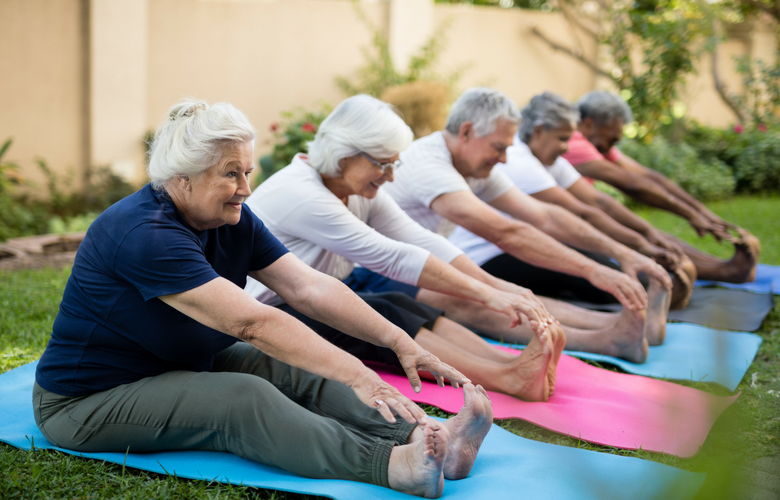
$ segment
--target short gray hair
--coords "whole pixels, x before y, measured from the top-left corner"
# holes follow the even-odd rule
[[[168,119],[159,126],[149,149],[149,162],[147,170],[153,189],[160,191],[172,179],[178,176],[196,177],[220,161],[224,152],[246,142],[251,142],[254,148],[255,130],[245,114],[227,102],[217,103],[210,107],[205,101],[188,98],[179,101],[169,110]]]
[[[580,121],[590,118],[594,121],[597,126],[609,125],[613,122],[615,118],[619,118],[624,124],[630,124],[633,120],[633,116],[630,108],[626,102],[618,95],[611,92],[598,90],[590,92],[581,98],[577,103],[580,113]]]
[[[515,103],[507,96],[501,92],[487,87],[473,87],[465,91],[452,106],[446,121],[445,130],[453,135],[457,135],[462,124],[467,121],[473,123],[474,131],[477,137],[483,137],[493,132],[500,118],[518,124],[520,117],[520,113]]]
[[[529,103],[521,112],[522,122],[519,128],[518,133],[521,140],[526,143],[530,141],[534,130],[538,126],[542,126],[548,130],[558,128],[569,122],[573,127],[578,123],[580,114],[576,105],[572,104],[562,97],[551,92],[544,92],[544,93],[534,96]]]
[[[351,157],[363,152],[373,157],[390,158],[408,148],[413,139],[413,132],[389,104],[367,95],[355,95],[341,102],[320,125],[313,141],[308,143],[308,154],[309,164],[320,173],[332,177],[339,177],[342,173],[338,162],[343,158]]]

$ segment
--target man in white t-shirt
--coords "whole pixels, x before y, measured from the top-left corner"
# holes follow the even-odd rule
[[[570,276],[583,279],[577,284],[585,300],[604,300],[604,295],[612,295],[629,310],[645,312],[649,298],[636,277],[641,271],[657,281],[660,304],[666,304],[671,282],[665,270],[650,259],[609,238],[585,222],[562,208],[535,200],[519,190],[505,174],[493,168],[498,162],[506,162],[506,151],[513,141],[520,115],[514,103],[502,93],[488,88],[473,88],[468,90],[453,104],[444,130],[416,141],[400,157],[406,167],[396,174],[394,182],[383,187],[413,219],[427,228],[445,235],[458,225],[493,243],[507,253],[529,264],[554,271],[547,280],[554,283]],[[602,265],[563,244],[557,240],[569,245],[613,258],[621,265],[623,272]]]

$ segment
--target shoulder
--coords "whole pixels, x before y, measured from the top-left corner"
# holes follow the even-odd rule
[[[604,157],[593,144],[590,143],[579,131],[575,131],[568,143],[569,151],[562,156],[575,166],[597,160],[603,159]]]

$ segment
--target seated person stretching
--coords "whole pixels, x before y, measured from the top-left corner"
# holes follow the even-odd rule
[[[369,307],[341,282],[314,270],[292,255],[242,202],[250,194],[249,177],[253,169],[255,131],[244,114],[225,102],[211,106],[191,99],[175,105],[154,136],[148,170],[152,183],[109,208],[92,224],[78,252],[48,344],[38,366],[33,393],[34,418],[43,435],[57,446],[83,452],[145,452],[169,450],[221,450],[309,477],[362,481],[425,497],[441,496],[445,477],[455,479],[467,476],[493,415],[485,391],[429,353]],[[255,301],[242,290],[248,273],[299,309],[353,336],[394,349],[412,384],[419,391],[419,369],[464,385],[465,404],[458,416],[442,424],[428,419],[422,410],[351,355],[333,346],[288,314]]]
[[[541,201],[561,206],[617,241],[674,269],[679,259],[678,255],[672,251],[652,244],[641,234],[620,224],[597,207],[580,201],[580,197],[596,198],[600,196],[608,197],[610,202],[618,204],[624,210],[628,210],[612,198],[598,191],[577,172],[560,154],[566,151],[567,143],[579,118],[577,108],[560,96],[547,92],[533,97],[530,102],[521,112],[522,121],[512,146],[507,149],[507,162],[497,165],[496,169],[506,174],[521,191]],[[471,257],[483,263],[503,253],[495,245],[458,227],[450,239]],[[674,284],[671,303],[686,303],[693,287]],[[608,259],[593,255],[594,259],[605,265],[617,267]],[[653,321],[665,321],[665,316],[652,318]],[[687,280],[687,275],[678,269],[683,279]]]
[[[615,297],[628,309],[624,312],[632,326],[624,325],[612,335],[594,335],[611,317],[578,316],[553,309],[546,303],[548,310],[564,325],[569,349],[583,348],[641,362],[647,354],[647,338],[661,338],[663,334],[658,332],[644,332],[648,297],[635,275],[642,271],[662,285],[651,288],[656,294],[666,294],[672,285],[668,273],[656,263],[607,237],[582,220],[559,207],[540,202],[524,194],[503,174],[492,169],[496,164],[506,160],[506,149],[512,142],[519,119],[519,110],[508,97],[492,89],[475,88],[466,91],[453,106],[448,117],[446,130],[415,141],[400,157],[405,166],[395,174],[395,181],[383,187],[413,219],[428,229],[441,233],[456,224],[494,243],[504,251],[517,258],[521,257],[531,264],[558,272],[543,280],[552,284],[552,291],[557,292],[556,276],[569,274],[582,278],[574,291],[579,291],[585,300],[593,301],[602,296]],[[577,247],[616,258],[623,268],[621,272],[600,264],[559,242],[555,238]],[[447,310],[448,296],[421,289],[418,300]],[[585,331],[568,331],[566,324]],[[651,311],[651,315],[666,314],[663,310]],[[664,300],[651,300],[651,304],[664,304]],[[509,272],[514,279],[519,273]],[[423,292],[430,297],[423,300]]]
[[[718,239],[732,242],[735,247],[734,257],[726,261],[700,251],[694,247],[670,235],[659,232],[626,210],[620,210],[616,204],[604,204],[605,198],[581,200],[592,205],[598,205],[618,222],[646,236],[649,241],[656,245],[683,253],[692,261],[692,265],[681,266],[692,282],[697,278],[702,279],[738,283],[754,280],[761,246],[759,240],[745,229],[739,228],[717,216],[703,204],[661,173],[645,167],[617,150],[614,146],[622,137],[623,127],[633,120],[631,110],[619,95],[603,91],[595,91],[587,94],[578,102],[580,121],[569,142],[569,151],[563,155],[582,175],[608,183],[640,202],[672,212],[685,218],[701,237],[710,232]],[[731,236],[728,229],[735,229],[739,237]]]
[[[361,294],[362,298],[390,321],[401,327],[425,349],[460,371],[476,384],[530,401],[545,401],[554,389],[555,369],[565,342],[562,332],[558,335],[562,341],[556,347],[549,330],[560,329],[540,302],[527,290],[521,295],[498,290],[461,272],[447,263],[466,259],[462,252],[442,237],[424,229],[408,217],[379,186],[392,178],[400,151],[407,148],[413,139],[412,131],[388,104],[366,95],[358,95],[345,100],[320,125],[308,155],[297,154],[291,164],[262,183],[245,203],[293,254],[319,271],[343,279],[349,277],[354,262],[402,282],[408,288],[422,287],[468,300],[503,317],[507,326],[530,318],[537,333],[520,357],[495,348],[468,329],[442,316],[442,311],[416,302],[404,293]],[[399,360],[393,351],[349,336],[298,313],[287,303],[281,308],[300,319],[323,337],[362,360],[397,365]],[[258,282],[250,279],[245,290],[264,303],[275,305],[281,301],[276,294]],[[476,275],[487,274],[471,262]]]

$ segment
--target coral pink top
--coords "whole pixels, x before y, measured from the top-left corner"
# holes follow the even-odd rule
[[[570,139],[568,143],[568,152],[562,156],[575,167],[582,164],[597,160],[606,159],[615,163],[621,159],[621,153],[613,146],[606,155],[602,155],[595,146],[588,141],[579,131],[575,131]]]

